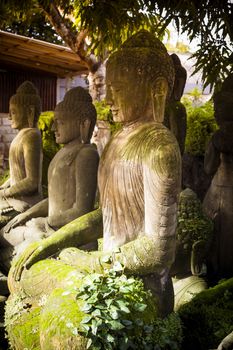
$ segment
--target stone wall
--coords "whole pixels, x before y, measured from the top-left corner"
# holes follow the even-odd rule
[[[13,139],[17,133],[17,130],[12,129],[10,121],[8,119],[8,114],[6,113],[0,113],[0,173],[1,175],[8,166],[9,147]]]

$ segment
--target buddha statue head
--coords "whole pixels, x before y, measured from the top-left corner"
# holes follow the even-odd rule
[[[173,89],[171,96],[171,99],[175,101],[180,101],[181,98],[183,94],[187,78],[187,73],[185,69],[181,64],[179,57],[175,54],[170,55],[170,56],[173,62],[175,71],[175,79]]]
[[[233,122],[233,74],[230,74],[224,81],[222,85],[221,90],[213,95],[214,104],[215,118],[219,126],[226,123]]]
[[[106,97],[107,102],[111,107],[114,121],[127,123],[139,120],[162,122],[164,115],[164,110],[166,99],[171,93],[173,87],[174,75],[174,70],[171,58],[170,58],[164,45],[152,34],[147,31],[142,30],[127,40],[118,51],[112,54],[109,58],[106,65],[106,86],[107,90]]]
[[[90,95],[84,88],[80,87],[76,87],[71,89],[66,93],[64,98],[62,102],[58,103],[55,109],[54,124],[53,129],[55,132],[56,142],[60,144],[65,144],[70,142],[76,139],[80,139],[80,142],[85,143],[90,143],[90,142],[96,121],[96,111],[94,106]]]
[[[9,119],[11,120],[11,124],[12,128],[16,129],[31,128],[36,127],[41,111],[41,100],[37,89],[34,84],[29,81],[24,81],[18,88],[15,95],[10,98],[9,109]]]

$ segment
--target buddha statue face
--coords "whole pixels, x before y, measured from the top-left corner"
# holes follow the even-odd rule
[[[37,123],[41,112],[41,100],[37,89],[32,82],[28,81],[24,81],[18,88],[15,95],[10,98],[9,107],[9,119],[11,120],[11,124],[12,128],[19,130],[25,128],[32,128],[37,127]]]
[[[20,103],[14,102],[16,103],[10,103],[9,110],[9,120],[11,120],[11,127],[14,129],[22,130],[21,129],[30,127],[31,125],[30,121],[35,119],[34,118],[34,110],[33,106],[26,106]]]
[[[148,82],[141,76],[137,77],[134,69],[128,69],[127,71],[120,66],[116,72],[112,71],[106,72],[106,102],[110,105],[113,116],[114,121],[117,122],[129,123],[130,122],[135,121],[141,118],[145,119],[149,114],[152,118],[152,107],[150,111],[149,105],[151,106],[149,102],[148,93],[149,89]]]
[[[76,139],[83,143],[89,143],[93,132],[96,120],[96,111],[94,106],[92,103],[92,99],[90,95],[84,88],[80,87],[76,87],[69,90],[66,94],[62,102],[57,105],[55,109],[53,129],[55,132],[56,142],[60,144],[66,144]]]
[[[76,139],[80,138],[80,120],[76,118],[78,117],[73,116],[73,113],[66,111],[56,111],[55,109],[54,122],[53,126],[52,128],[55,133],[56,142],[59,144],[66,144]]]
[[[163,44],[149,32],[142,30],[127,40],[118,51],[114,52],[109,58],[106,65],[106,99],[112,110],[114,121],[127,123],[139,120],[163,122],[164,110],[167,93],[172,91],[174,76],[174,70],[172,62]]]

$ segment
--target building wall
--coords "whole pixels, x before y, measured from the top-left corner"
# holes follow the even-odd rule
[[[9,100],[11,96],[15,93],[17,89],[20,84],[27,80],[31,81],[37,88],[39,92],[42,102],[42,110],[45,111],[49,110],[53,110],[56,104],[56,92],[57,76],[50,75],[43,73],[39,73],[31,71],[21,71],[13,70],[10,68],[4,67],[0,67],[0,113],[8,113],[9,109]]]
[[[16,135],[17,134],[17,130],[11,128],[11,124],[8,118],[8,114],[4,113],[0,113],[0,176],[8,166],[8,162],[9,148],[11,143],[13,139]]]

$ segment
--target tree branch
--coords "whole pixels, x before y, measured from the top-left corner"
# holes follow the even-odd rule
[[[81,60],[81,62],[85,64],[89,70],[93,72],[99,68],[96,66],[96,62],[92,58],[88,56],[85,50],[85,39],[87,35],[87,30],[81,30],[80,33],[76,32],[76,33],[72,30],[67,19],[63,18],[58,8],[53,1],[49,2],[47,5],[40,1],[40,7],[45,14],[51,24],[55,29],[58,34],[71,49],[73,51],[78,55]]]

